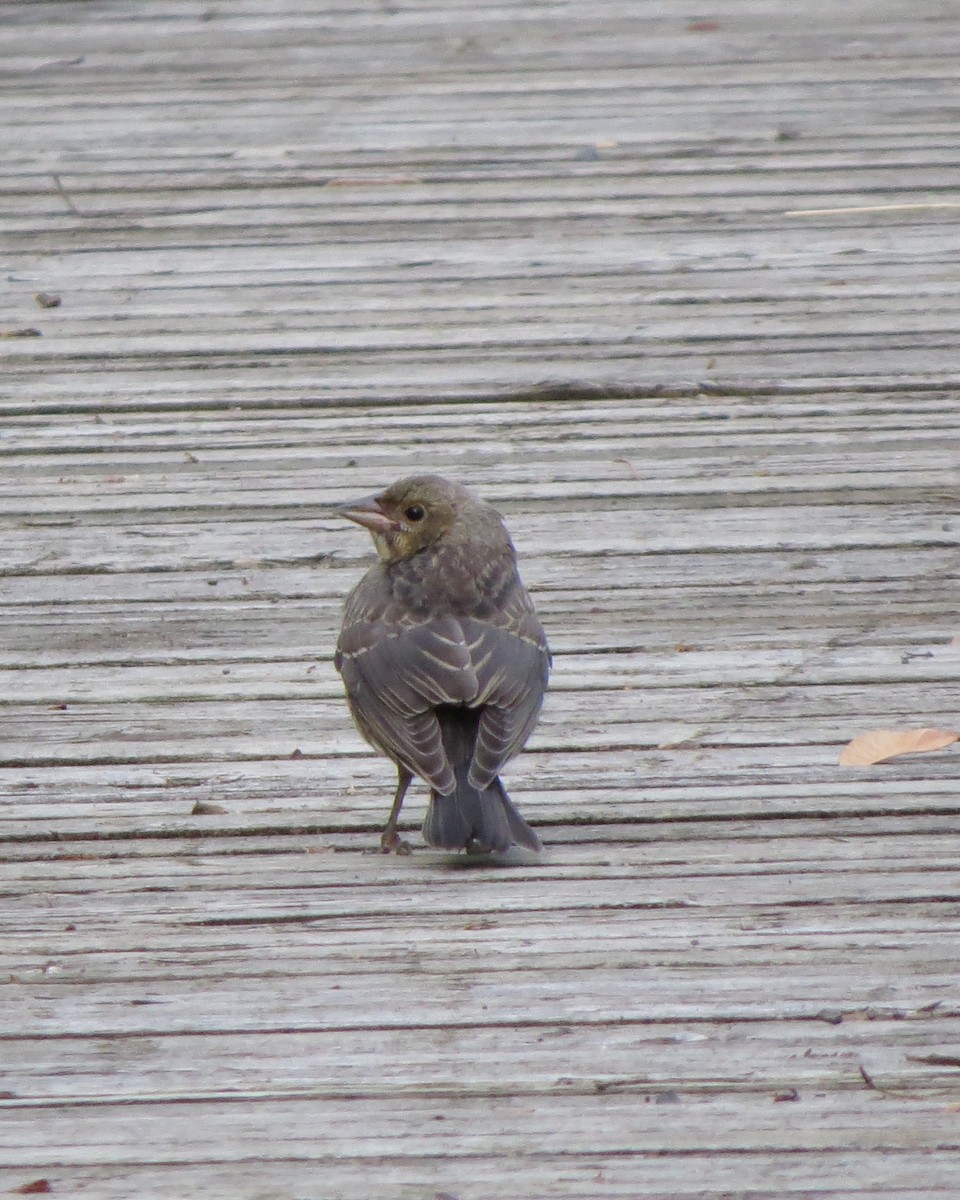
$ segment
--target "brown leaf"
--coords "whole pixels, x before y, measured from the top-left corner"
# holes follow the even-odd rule
[[[950,745],[960,739],[960,733],[931,728],[907,730],[873,730],[857,736],[842,749],[839,760],[841,766],[863,766],[876,764],[904,754],[938,750]]]

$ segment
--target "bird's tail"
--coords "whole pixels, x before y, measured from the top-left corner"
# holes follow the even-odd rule
[[[431,790],[430,801],[422,829],[424,839],[431,846],[452,850],[466,849],[472,852],[503,852],[515,844],[534,851],[542,849],[540,839],[513,805],[498,777],[481,791],[469,784],[468,774],[476,733],[478,717],[475,710],[441,710],[440,717],[445,749],[456,776],[456,790],[447,796]]]
[[[431,846],[452,850],[467,849],[474,853],[501,852],[516,844],[538,852],[541,848],[540,839],[513,805],[498,777],[482,791],[472,787],[467,780],[465,767],[462,773],[457,770],[457,791],[450,795],[442,795],[432,790],[429,805],[422,829],[424,840]]]

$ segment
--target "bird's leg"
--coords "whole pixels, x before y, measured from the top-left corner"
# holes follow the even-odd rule
[[[381,836],[381,849],[383,853],[395,852],[399,854],[411,854],[411,846],[399,837],[397,825],[403,801],[407,790],[412,779],[412,774],[403,767],[398,765],[398,782],[390,814]]]

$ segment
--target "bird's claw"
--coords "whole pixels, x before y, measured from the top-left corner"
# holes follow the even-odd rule
[[[380,845],[381,853],[386,854],[396,853],[398,855],[410,855],[413,848],[410,843],[401,838],[395,829],[393,830],[385,830],[380,839]]]

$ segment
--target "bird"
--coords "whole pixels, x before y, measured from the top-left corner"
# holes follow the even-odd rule
[[[355,724],[368,742],[395,763],[399,780],[380,844],[383,852],[410,853],[410,846],[399,837],[397,825],[405,795],[414,775],[427,782],[431,796],[421,832],[428,846],[473,854],[503,853],[515,845],[539,852],[541,840],[513,805],[498,775],[526,743],[540,715],[552,660],[544,631],[518,572],[516,553],[500,513],[464,486],[433,473],[402,478],[379,493],[342,505],[335,513],[369,530],[379,558],[348,596],[334,659]]]

